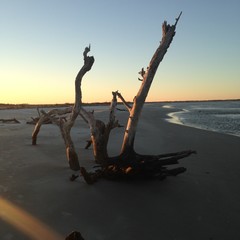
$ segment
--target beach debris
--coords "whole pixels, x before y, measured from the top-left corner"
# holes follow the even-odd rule
[[[41,120],[41,124],[52,124],[57,121],[59,121],[59,117],[57,117],[54,115],[50,116],[52,117],[47,117],[41,116],[44,114],[40,114],[40,112],[38,108],[37,109],[39,116],[37,117],[31,117],[32,120],[26,122],[27,124],[31,124],[35,125]],[[61,117],[62,119],[66,121],[66,117]],[[41,113],[46,111],[41,110]],[[43,118],[42,120],[41,118],[42,118]]]
[[[169,169],[165,166],[169,165],[178,164],[180,159],[190,156],[192,154],[196,154],[196,151],[189,150],[185,151],[166,154],[156,155],[141,155],[134,152],[131,158],[126,156],[126,159],[120,158],[119,156],[114,158],[116,159],[107,165],[101,165],[101,168],[96,170],[95,172],[87,172],[85,168],[81,166],[81,174],[87,183],[91,184],[95,183],[98,179],[102,178],[110,180],[121,180],[125,181],[134,180],[153,180],[151,179],[164,180],[168,176],[176,176],[186,171],[186,167],[180,167]]]
[[[128,111],[125,109],[119,108],[115,108],[119,111]]]
[[[40,117],[34,117],[36,118],[32,117],[31,118],[32,120],[25,122],[28,124],[33,124],[34,125],[39,121]],[[45,119],[42,124],[52,124],[52,121],[49,119]]]
[[[15,118],[12,118],[8,119],[0,119],[0,122],[5,123],[20,123],[20,121],[19,121]]]
[[[84,239],[81,234],[81,233],[77,231],[74,231],[70,233],[65,239],[66,240],[84,240]]]
[[[91,139],[86,141],[87,143],[85,147],[85,149],[89,149],[89,148],[92,144],[92,140]]]
[[[190,150],[178,152],[156,155],[143,155],[136,152],[134,148],[134,143],[138,124],[142,110],[156,72],[174,37],[177,23],[182,13],[180,13],[174,25],[169,25],[165,20],[162,25],[162,38],[159,45],[154,53],[146,71],[142,68],[140,72],[142,83],[132,103],[127,102],[119,91],[112,91],[112,99],[110,104],[108,121],[106,123],[101,120],[95,118],[94,112],[85,110],[82,103],[82,93],[81,88],[83,76],[91,69],[94,63],[94,56],[87,56],[90,51],[90,46],[85,48],[83,53],[84,63],[77,75],[75,81],[75,102],[73,107],[62,109],[53,109],[48,112],[40,111],[38,120],[32,134],[32,145],[36,145],[37,140],[37,136],[44,121],[49,120],[59,126],[65,145],[67,158],[70,168],[75,171],[79,171],[87,183],[91,184],[95,183],[98,179],[103,178],[113,180],[157,179],[162,180],[169,176],[175,176],[186,171],[186,168],[180,167],[168,169],[167,166],[170,165],[178,164],[180,159],[185,158],[197,152]],[[83,120],[87,123],[90,129],[91,139],[87,141],[86,149],[92,146],[95,162],[99,165],[98,169],[92,172],[88,172],[84,167],[80,165],[73,141],[71,137],[71,130],[78,116],[81,116]],[[119,155],[114,157],[109,157],[107,147],[111,131],[117,127],[121,127],[116,116],[118,100],[119,98],[125,107],[129,114],[123,137],[121,150]],[[71,179],[74,181],[76,176],[72,175]],[[66,114],[68,117],[61,117]]]
[[[70,178],[70,181],[74,181],[80,176],[78,175],[72,174]]]

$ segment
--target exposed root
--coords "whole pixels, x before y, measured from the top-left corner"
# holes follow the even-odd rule
[[[128,154],[121,155],[108,160],[109,165],[101,165],[99,170],[98,168],[95,172],[87,172],[85,168],[81,167],[80,171],[85,180],[89,184],[94,184],[98,179],[102,178],[110,180],[140,180],[153,179],[164,180],[168,176],[176,176],[186,171],[186,168],[180,167],[169,169],[165,165],[178,164],[179,159],[186,157],[192,154],[196,153],[196,151],[188,150],[188,151],[159,155],[142,155],[138,154],[133,151]]]

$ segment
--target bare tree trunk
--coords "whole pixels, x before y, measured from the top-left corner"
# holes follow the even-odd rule
[[[93,152],[96,163],[103,164],[108,158],[107,145],[108,141],[106,137],[106,128],[105,124],[101,121],[99,120],[95,120],[95,125],[92,132],[91,133],[91,137],[93,148]]]
[[[80,113],[82,102],[81,84],[83,76],[90,70],[94,62],[94,56],[86,56],[90,50],[90,46],[85,48],[85,51],[83,52],[84,60],[84,64],[76,77],[75,82],[75,102],[73,108],[67,108],[63,110],[59,109],[54,109],[46,113],[43,111],[36,125],[32,134],[32,145],[36,145],[37,141],[37,137],[41,127],[43,123],[46,119],[50,119],[60,127],[61,133],[65,143],[66,151],[67,158],[71,169],[76,171],[81,169],[78,160],[78,156],[75,150],[74,144],[71,138],[71,130],[74,124],[76,119]],[[67,120],[60,119],[58,122],[53,117],[54,114],[63,115],[61,114],[71,113],[70,118]]]
[[[82,107],[80,113],[83,118],[89,125],[91,133],[91,141],[93,146],[93,150],[94,156],[96,162],[103,165],[107,163],[108,158],[108,154],[107,147],[110,133],[112,129],[119,126],[118,122],[116,119],[115,114],[117,102],[117,97],[116,99],[117,92],[112,92],[113,97],[112,100],[110,108],[109,120],[107,124],[99,120],[95,119],[92,113],[86,112]]]
[[[75,121],[79,114],[81,109],[82,101],[81,84],[83,76],[90,70],[94,62],[94,57],[92,56],[87,56],[87,55],[90,50],[90,46],[85,48],[85,50],[83,54],[84,58],[84,64],[82,68],[80,70],[76,78],[75,83],[75,103],[69,120],[65,122],[61,121],[60,124],[61,133],[65,143],[66,151],[67,158],[71,169],[76,171],[81,169],[80,168],[79,162],[78,160],[78,156],[75,150],[74,144],[71,138],[71,137],[70,133]]]
[[[159,46],[153,56],[145,73],[144,68],[140,73],[143,77],[141,86],[136,96],[135,95],[133,106],[130,111],[130,115],[128,121],[125,132],[121,152],[121,154],[125,154],[129,152],[134,151],[134,142],[137,126],[142,109],[149,91],[152,82],[158,67],[171,43],[174,36],[177,23],[181,15],[181,12],[179,16],[176,20],[176,22],[173,26],[168,25],[166,21],[162,24],[162,39]]]

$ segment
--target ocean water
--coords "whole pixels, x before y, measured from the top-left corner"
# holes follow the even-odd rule
[[[233,135],[240,137],[240,101],[208,101],[206,102],[182,102],[170,103],[163,106],[163,107],[172,108],[173,112],[169,114],[170,119],[168,120],[171,122],[202,129]]]

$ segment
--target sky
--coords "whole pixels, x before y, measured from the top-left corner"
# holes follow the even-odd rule
[[[200,0],[90,0],[0,0],[0,103],[11,103],[15,104],[26,103],[32,104],[57,103],[74,103],[74,84],[75,78],[83,63],[82,53],[87,45],[91,44],[91,50],[89,54],[94,56],[95,62],[90,72],[85,75],[82,85],[83,102],[103,102],[111,100],[111,92],[117,90],[122,93],[126,100],[131,101],[137,93],[141,83],[138,79],[138,73],[142,67],[146,68],[161,39],[161,25],[165,19],[171,24],[175,24],[175,19],[181,11],[183,12],[176,29],[176,34],[170,47],[159,67],[146,101],[214,100],[219,99],[240,99],[240,6],[240,0]]]

